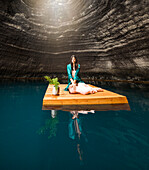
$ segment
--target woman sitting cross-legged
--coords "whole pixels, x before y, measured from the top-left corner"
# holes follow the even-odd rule
[[[76,84],[81,82],[84,83],[81,79],[79,75],[80,69],[80,64],[79,64],[76,56],[74,55],[72,55],[71,58],[70,64],[67,65],[68,80],[68,84],[66,88],[63,90],[68,91],[69,91],[69,86],[72,84]]]
[[[68,91],[71,93],[80,93],[86,95],[84,94],[88,94],[92,93],[91,94],[96,92],[103,91],[101,88],[93,88],[86,84],[81,80],[79,75],[80,69],[80,63],[79,65],[77,59],[75,55],[72,55],[71,58],[71,63],[67,65],[68,80],[68,84],[66,88],[63,90]]]

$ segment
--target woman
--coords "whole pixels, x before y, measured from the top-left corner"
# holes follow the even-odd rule
[[[90,86],[84,83],[78,83],[78,85],[73,84],[75,85],[70,85],[69,88],[69,92],[73,94],[75,93],[79,93],[84,95],[91,94],[98,92],[103,92],[103,89],[99,88],[93,88]]]
[[[71,93],[80,93],[85,95],[87,94],[94,93],[100,91],[104,91],[100,88],[93,88],[86,84],[80,79],[79,75],[80,67],[80,63],[79,65],[77,59],[75,55],[72,55],[71,58],[71,64],[68,64],[67,66],[68,80],[68,84],[66,88],[63,90],[68,91]]]
[[[80,63],[79,65],[77,59],[75,55],[72,55],[71,58],[71,63],[67,65],[68,80],[68,84],[66,88],[63,90],[68,91],[69,91],[69,87],[72,83],[72,85],[78,85],[76,84],[81,82],[84,83],[80,78],[79,75],[80,67]]]

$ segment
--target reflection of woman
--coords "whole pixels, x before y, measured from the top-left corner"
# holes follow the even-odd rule
[[[76,137],[77,147],[77,153],[78,151],[80,161],[83,163],[82,160],[83,162],[83,148],[82,148],[84,145],[84,143],[83,141],[87,142],[88,141],[85,134],[83,133],[82,128],[82,122],[79,118],[78,114],[80,113],[81,114],[88,114],[89,112],[93,113],[95,112],[94,110],[86,111],[80,110],[82,111],[70,111],[70,112],[72,116],[69,122],[68,129],[69,127],[69,137],[74,140],[75,140]],[[81,136],[85,137],[84,138],[84,140],[82,141],[81,138],[82,140]],[[83,142],[83,144],[81,143]]]
[[[95,112],[94,110],[86,111],[80,110],[82,111],[70,111],[70,112],[72,115],[72,117],[69,122],[69,127],[68,125],[69,129],[69,136],[71,139],[75,139],[77,133],[78,138],[80,138],[80,136],[82,133],[81,120],[80,120],[78,115],[80,114],[78,113],[82,114],[95,113]],[[85,136],[84,133],[83,136]]]
[[[70,113],[74,116],[70,119],[69,123],[69,127],[68,125],[69,129],[69,137],[74,140],[76,137],[76,133],[79,139],[82,131],[81,122],[78,116],[78,111],[71,111]]]
[[[68,80],[68,84],[66,88],[65,87],[65,91],[69,91],[71,93],[78,93],[86,95],[86,94],[95,93],[99,91],[104,91],[100,88],[93,88],[86,84],[80,79],[79,75],[80,67],[80,63],[79,65],[77,59],[75,55],[72,55],[71,58],[71,64],[68,64],[67,66]]]
[[[65,87],[65,91],[69,91],[69,87],[72,83],[72,85],[76,85],[76,84],[81,82],[84,83],[80,78],[79,76],[80,68],[80,64],[79,64],[77,59],[75,55],[72,55],[71,58],[71,63],[67,65],[68,80],[68,84],[66,88]]]

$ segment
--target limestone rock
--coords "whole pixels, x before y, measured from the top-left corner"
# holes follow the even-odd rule
[[[95,75],[100,78],[107,79],[138,80],[149,80],[149,13],[149,0],[124,0],[122,1],[116,0],[44,0],[6,0],[0,2],[0,77],[40,77],[46,74],[56,73],[60,76],[60,73],[66,74],[66,66],[70,61],[70,57],[73,53],[77,56],[81,66],[81,71],[82,75],[86,73],[91,76]]]

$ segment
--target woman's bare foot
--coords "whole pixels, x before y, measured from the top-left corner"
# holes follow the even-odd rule
[[[94,92],[94,90],[92,89],[89,91],[92,95]]]
[[[95,89],[99,92],[103,92],[103,90],[104,89],[100,88]]]

